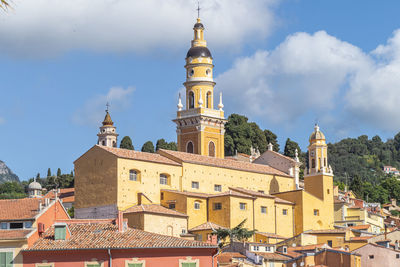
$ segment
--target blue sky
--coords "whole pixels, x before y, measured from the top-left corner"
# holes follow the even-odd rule
[[[13,10],[0,14],[0,91],[1,95],[0,116],[0,157],[23,181],[39,172],[44,176],[49,166],[54,172],[59,166],[64,173],[72,170],[74,160],[96,143],[98,127],[104,116],[105,103],[109,100],[111,113],[120,137],[130,135],[137,150],[145,141],[164,138],[170,141],[176,140],[175,126],[172,120],[176,113],[177,96],[185,79],[184,58],[189,47],[196,15],[196,1],[175,0],[163,1],[98,0],[95,4],[88,0],[63,1],[59,0],[13,0]],[[269,129],[278,134],[281,148],[288,137],[300,143],[302,149],[306,149],[308,138],[317,119],[329,142],[333,142],[348,136],[353,137],[365,134],[371,137],[378,134],[385,140],[400,131],[400,120],[397,109],[400,98],[400,38],[398,13],[400,1],[392,1],[244,0],[203,0],[201,15],[206,28],[205,37],[214,58],[215,68],[216,92],[223,91],[226,115],[237,113],[245,115],[265,129]]]

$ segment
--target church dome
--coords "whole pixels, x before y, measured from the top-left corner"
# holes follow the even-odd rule
[[[194,29],[201,29],[199,28],[204,29],[204,25],[202,23],[198,22],[194,25]]]
[[[113,124],[113,122],[110,116],[108,111],[106,111],[106,115],[102,124],[104,125],[102,126],[112,126]]]
[[[212,58],[211,53],[207,47],[199,46],[195,46],[197,47],[191,47],[187,53],[186,59],[187,58],[191,57],[193,58],[204,57],[208,57]]]
[[[30,183],[28,187],[29,190],[42,190],[42,186],[40,185],[41,184],[35,181],[34,181]]]
[[[325,140],[325,135],[319,130],[319,126],[315,124],[314,131],[310,136],[310,141],[313,140],[323,140],[321,139]]]

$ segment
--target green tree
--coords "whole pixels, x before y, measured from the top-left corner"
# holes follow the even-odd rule
[[[250,155],[251,152],[252,140],[251,141],[252,129],[248,122],[248,118],[244,116],[236,114],[232,114],[228,117],[228,121],[225,125],[225,135],[229,135],[232,139],[234,144],[234,151],[229,151],[224,152],[228,155],[234,155],[235,150],[240,153],[244,153]],[[227,153],[230,152],[230,154]]]
[[[134,150],[134,146],[133,146],[131,138],[129,136],[125,136],[125,138],[124,136],[120,143],[120,148],[124,149],[133,150]]]
[[[74,207],[70,207],[72,208],[68,209],[68,211],[67,211],[70,217],[73,218],[74,218]]]
[[[40,179],[40,173],[37,173],[36,178],[36,179]]]
[[[216,234],[218,238],[221,242],[220,245],[223,246],[226,241],[226,238],[229,237],[230,245],[233,242],[237,241],[242,242],[247,240],[252,237],[257,230],[249,230],[246,228],[244,228],[244,223],[245,223],[247,219],[244,219],[243,221],[233,228],[232,229],[222,228],[217,229],[213,231],[213,234]]]
[[[253,148],[258,149],[260,153],[264,153],[266,151],[267,147],[267,143],[266,138],[264,133],[255,122],[254,122],[249,123],[249,124],[251,128],[251,136],[250,136]]]
[[[363,182],[360,176],[359,175],[355,175],[351,182],[350,187],[351,191],[352,189],[353,193],[355,193],[357,197],[362,198],[363,196]]]
[[[301,152],[301,150],[298,144],[294,141],[290,140],[290,138],[289,137],[286,141],[285,147],[284,150],[284,155],[289,157],[293,158],[295,157],[295,153],[296,149],[297,149],[299,156]]]
[[[169,143],[164,140],[166,139],[158,139],[156,145],[156,151],[160,149],[170,150],[177,151],[177,144],[174,142],[169,142]]]
[[[48,177],[52,176],[51,171],[50,167],[49,169],[48,167],[47,176]]]
[[[277,135],[272,132],[273,131],[268,130],[264,130],[264,134],[266,138],[267,146],[270,142],[273,146],[273,150],[277,152],[279,152],[280,147],[277,140]]]
[[[61,170],[59,167],[57,170],[57,177],[60,177],[61,175]]]
[[[227,156],[236,154],[235,153],[235,147],[233,139],[230,135],[225,134],[224,136],[224,140],[225,154]]]
[[[147,152],[152,153],[156,152],[154,150],[154,145],[152,141],[148,141],[144,143],[141,149],[142,152]]]

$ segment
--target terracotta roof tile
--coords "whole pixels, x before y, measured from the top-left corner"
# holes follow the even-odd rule
[[[255,197],[261,197],[274,198],[275,200],[275,202],[285,204],[290,204],[294,205],[294,203],[271,195],[260,192],[255,191],[238,187],[230,187],[231,190],[240,192],[244,194],[248,194]]]
[[[279,253],[275,253],[259,252],[252,252],[255,254],[262,256],[264,259],[273,260],[283,261],[291,259],[291,257],[290,256]]]
[[[189,216],[185,214],[171,209],[169,209],[157,204],[143,204],[139,205],[136,205],[129,208],[124,211],[124,213],[151,213],[167,215],[183,217],[187,217]]]
[[[318,248],[328,248],[330,247],[326,244],[322,243],[320,244],[308,245],[304,246],[300,246],[292,247],[288,248],[288,250],[297,251],[314,250]]]
[[[326,233],[330,234],[328,233],[346,233],[346,230],[338,229],[324,229],[322,230],[312,230],[306,231],[303,233],[311,234]]]
[[[241,254],[242,253],[234,252],[223,252],[217,256],[217,260],[219,264],[227,264],[231,263],[233,258],[245,258],[247,257]]]
[[[32,232],[34,230],[25,230],[17,229],[19,230],[13,229],[11,230],[0,230],[0,240],[6,240],[17,239],[21,239],[25,238],[28,234]]]
[[[75,201],[74,196],[74,188],[62,188],[64,189],[59,189],[60,191],[61,192],[57,193],[57,197],[62,200],[63,203],[72,203]],[[55,190],[51,190],[43,197],[48,198],[54,199],[55,197]]]
[[[81,249],[108,248],[216,248],[216,246],[207,243],[152,233],[136,229],[129,228],[124,232],[118,232],[118,227],[113,224],[106,223],[92,224],[77,224],[73,223],[68,225],[71,236],[66,240],[54,240],[54,226],[49,228],[38,241],[35,242],[28,250],[58,250]]]
[[[258,234],[271,238],[283,239],[287,239],[287,237],[284,237],[273,233],[261,232],[255,232]]]
[[[353,241],[362,241],[367,240],[373,237],[374,236],[362,236],[358,237],[351,237],[350,240]]]
[[[174,193],[188,196],[195,197],[203,198],[207,198],[211,195],[209,194],[204,193],[190,192],[186,191],[182,191],[167,189],[161,189],[161,191]]]
[[[283,158],[293,162],[297,162],[296,160],[290,157],[284,155],[278,152],[272,150],[268,150],[263,153],[271,153]]]
[[[368,224],[366,225],[360,225],[354,226],[350,226],[351,229],[358,230],[367,230],[372,226]]]
[[[39,212],[39,203],[44,203],[44,198],[24,198],[22,199],[10,199],[0,200],[0,221],[13,220],[22,220],[31,219],[35,217]]]
[[[179,166],[182,164],[176,163],[178,162],[172,160],[157,153],[150,153],[132,150],[118,148],[102,146],[96,145],[96,147],[100,148],[109,152],[120,158],[124,158],[136,160],[146,161],[172,165]]]
[[[190,231],[194,231],[209,230],[224,229],[228,229],[224,227],[214,223],[210,222],[207,222],[197,226],[190,229],[188,230]]]
[[[251,172],[267,174],[278,175],[292,178],[292,177],[283,172],[273,168],[267,165],[261,164],[252,163],[240,161],[235,161],[231,160],[199,155],[197,154],[188,153],[161,149],[157,152],[164,156],[171,158],[178,161],[203,165],[232,169]]]

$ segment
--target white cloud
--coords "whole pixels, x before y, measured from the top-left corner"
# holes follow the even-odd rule
[[[72,118],[73,122],[83,125],[89,125],[98,126],[102,121],[104,117],[105,113],[106,103],[109,103],[111,107],[109,108],[113,111],[120,111],[125,109],[129,107],[131,102],[131,98],[133,93],[135,89],[134,87],[129,87],[125,89],[120,87],[111,87],[107,94],[103,95],[98,95],[93,98],[89,100],[80,108],[75,112]]]
[[[98,0],[94,1],[86,0],[13,0],[13,11],[0,16],[0,51],[16,55],[41,56],[47,56],[66,51],[82,49],[111,52],[142,52],[156,49],[180,51],[184,47],[188,47],[192,36],[192,26],[195,22],[197,1],[179,0],[147,0],[143,1],[121,0]],[[274,15],[272,9],[280,0],[205,0],[201,2],[202,8],[201,15],[206,28],[206,38],[213,47],[235,47],[254,38],[261,39],[266,37],[274,26]]]
[[[271,51],[259,51],[250,57],[240,58],[236,60],[232,68],[217,77],[217,85],[228,97],[230,103],[236,112],[262,117],[267,122],[291,124],[302,116],[308,116],[312,115],[319,118],[335,119],[342,126],[344,121],[361,121],[369,125],[381,127],[382,130],[400,130],[400,116],[397,116],[400,97],[400,31],[396,31],[386,46],[382,45],[370,53],[363,52],[360,48],[331,36],[323,31],[312,34],[304,33],[297,33],[290,36],[276,48]]]

